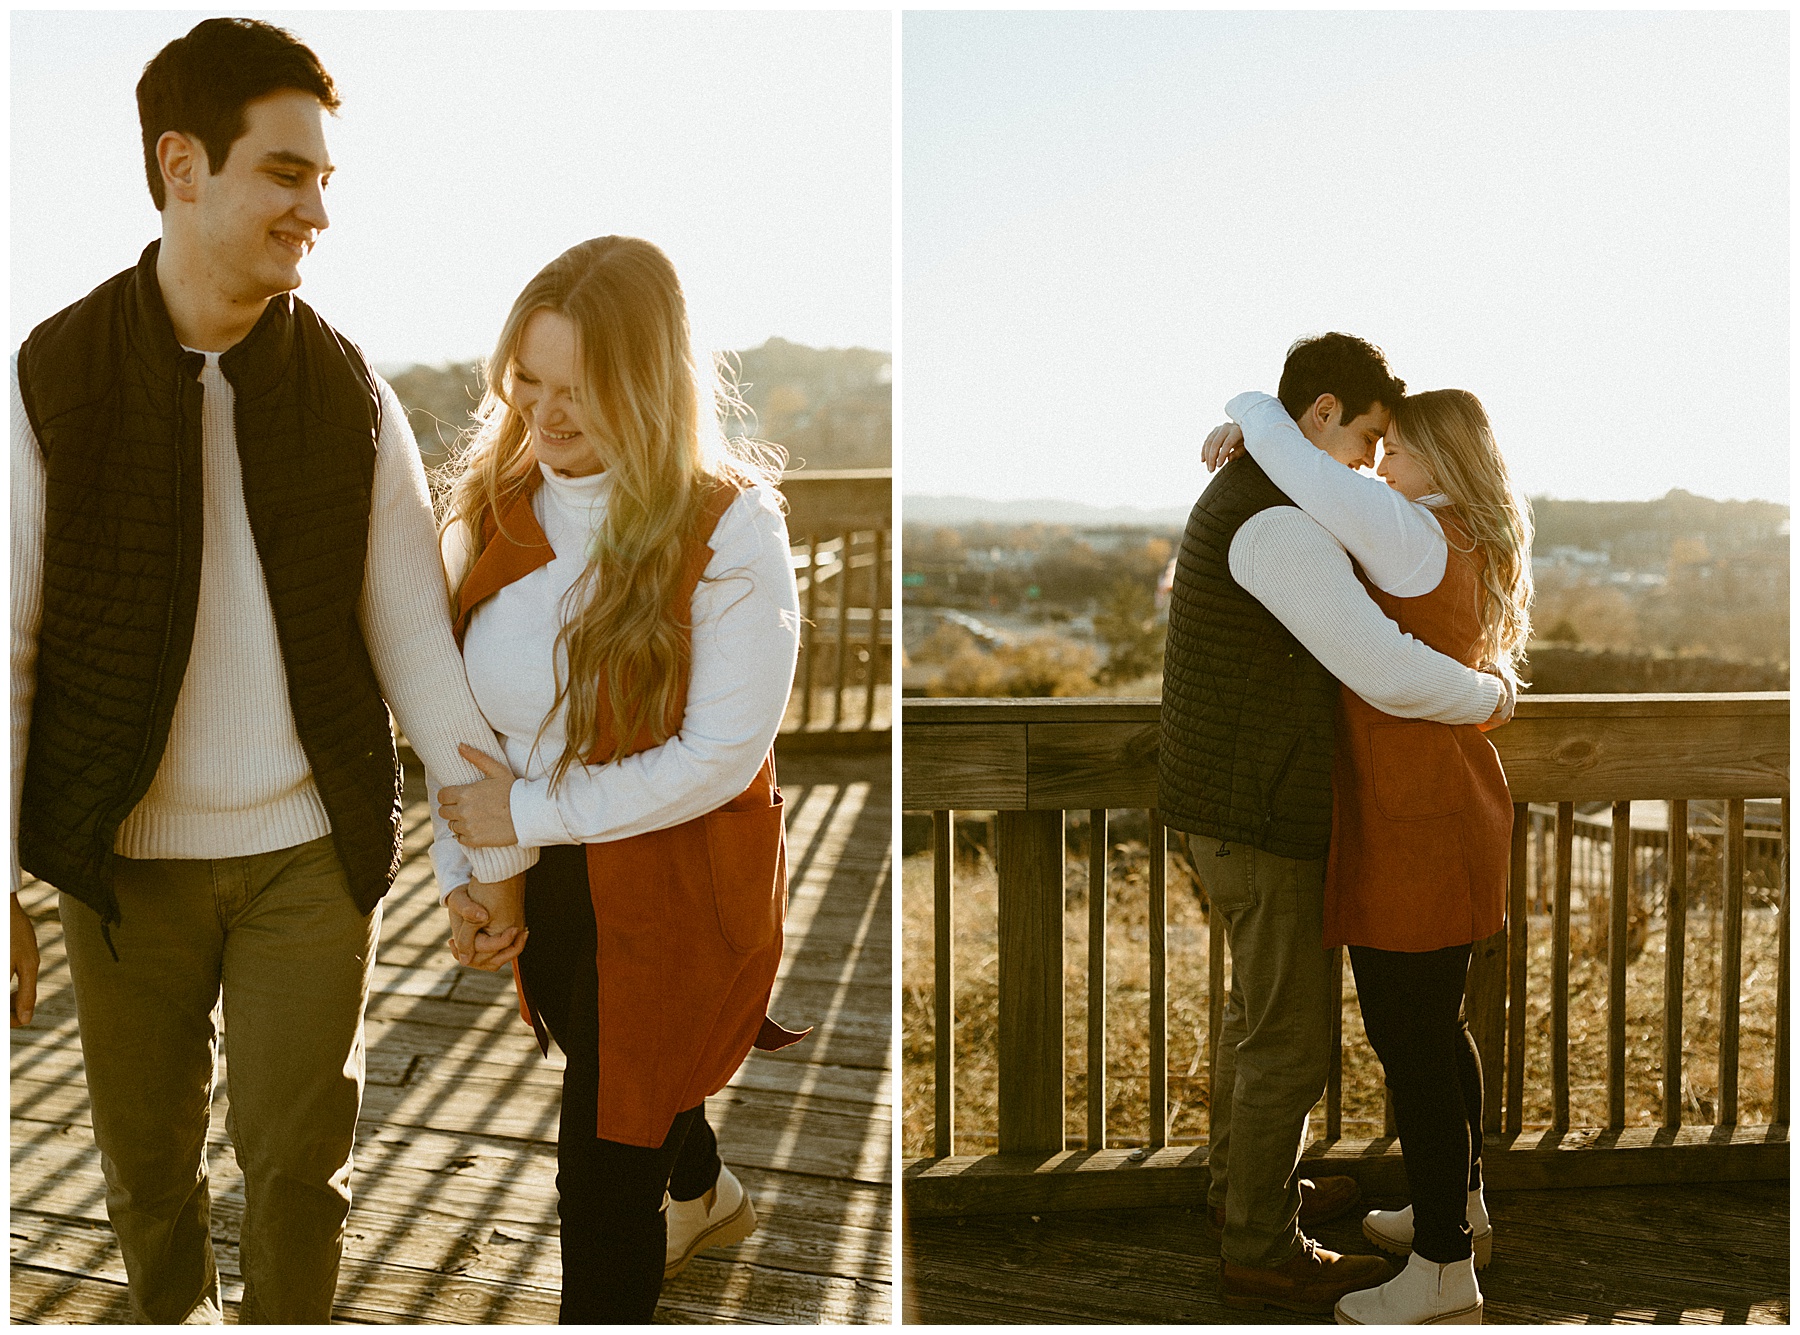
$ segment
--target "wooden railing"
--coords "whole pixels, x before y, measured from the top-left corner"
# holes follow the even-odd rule
[[[801,470],[786,475],[781,486],[789,505],[788,526],[804,621],[794,697],[782,735],[784,745],[856,744],[884,740],[891,732],[891,667],[893,623],[889,593],[892,565],[892,477],[889,469]]]
[[[1549,1186],[1666,1178],[1783,1176],[1787,1173],[1789,956],[1788,869],[1788,696],[1765,694],[1524,697],[1512,724],[1493,733],[1516,805],[1506,929],[1474,947],[1466,1011],[1487,1075],[1488,1178],[1498,1186]],[[908,1207],[920,1214],[1191,1201],[1205,1150],[1167,1145],[1166,852],[1148,865],[1149,1093],[1144,1145],[1129,1152],[1107,1148],[1106,1080],[1088,1079],[1087,1149],[1065,1152],[1063,983],[1064,813],[1089,812],[1087,1070],[1106,1071],[1107,811],[1147,808],[1152,851],[1167,847],[1157,808],[1157,701],[906,701],[902,753],[904,809],[934,814],[934,1155],[907,1167]],[[1632,849],[1632,801],[1668,803],[1661,1127],[1626,1125],[1626,972],[1635,856],[1610,858],[1607,884],[1581,887],[1590,917],[1605,910],[1607,975],[1606,1124],[1570,1134],[1569,979],[1577,804],[1610,803],[1610,846]],[[954,813],[957,809],[996,812],[993,857],[998,883],[998,1156],[956,1157],[954,1095]],[[1724,846],[1718,1103],[1713,1124],[1682,1126],[1683,982],[1690,802],[1717,803]],[[1779,834],[1759,840],[1776,861],[1777,963],[1772,1124],[1738,1127],[1739,1009],[1745,893],[1746,799],[1778,799]],[[1392,1133],[1362,1141],[1343,1138],[1341,1050],[1332,1065],[1325,1101],[1324,1141],[1309,1151],[1386,1189],[1404,1188]],[[1544,807],[1556,856],[1549,882],[1552,980],[1546,997],[1526,996],[1532,803]],[[1550,1008],[1550,1128],[1524,1126],[1526,1011]],[[1224,995],[1225,933],[1209,930],[1207,1071],[1214,1069]]]

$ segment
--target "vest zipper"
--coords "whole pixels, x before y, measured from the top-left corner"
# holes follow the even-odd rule
[[[153,682],[152,707],[159,706],[172,639],[184,557],[183,460],[185,449],[185,384],[178,375],[177,400],[177,448],[175,458],[174,485],[175,537],[173,582],[165,613],[165,627]],[[127,788],[131,804],[121,812],[118,823],[122,824],[144,795],[137,788],[151,747],[151,733],[146,731]],[[119,920],[115,897],[112,920]],[[109,936],[106,943],[112,948]]]

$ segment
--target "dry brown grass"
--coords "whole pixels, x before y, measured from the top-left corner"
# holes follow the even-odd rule
[[[996,879],[986,852],[964,844],[956,870],[954,967],[956,980],[956,1148],[959,1153],[991,1152],[996,1145]],[[1112,850],[1108,888],[1107,1128],[1110,1145],[1144,1144],[1148,1129],[1148,1045],[1147,848],[1141,837]],[[1206,1062],[1208,914],[1180,857],[1170,856],[1167,875],[1168,1080],[1170,1143],[1197,1143],[1206,1140],[1208,1095]],[[903,1152],[912,1155],[932,1152],[934,1013],[931,854],[921,852],[902,862],[903,966]],[[1716,875],[1706,875],[1706,841],[1696,839],[1699,873],[1693,877],[1685,954],[1684,1122],[1710,1123],[1718,1096],[1720,906]],[[1740,1021],[1739,1122],[1767,1123],[1773,1116],[1777,922],[1768,891],[1751,887],[1745,919]],[[1571,1125],[1578,1127],[1606,1124],[1607,967],[1578,887],[1572,930],[1569,1021]],[[1660,888],[1627,971],[1627,1124],[1660,1123],[1664,959]],[[1065,1124],[1070,1147],[1085,1145],[1087,1087],[1086,1052],[1087,858],[1073,849],[1065,862],[1064,958]],[[1524,1124],[1529,1128],[1550,1124],[1550,918],[1530,915]],[[1345,967],[1343,1113],[1346,1136],[1381,1134],[1384,1103],[1379,1065],[1364,1039],[1352,982]],[[1500,1097],[1505,1074],[1489,1071],[1489,1098]]]

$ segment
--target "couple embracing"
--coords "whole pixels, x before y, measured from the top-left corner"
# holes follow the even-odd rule
[[[1493,1247],[1481,1181],[1482,1069],[1461,1011],[1472,944],[1501,930],[1513,808],[1498,757],[1483,732],[1510,719],[1528,629],[1531,530],[1478,399],[1458,389],[1408,395],[1375,346],[1338,332],[1290,348],[1276,397],[1244,393],[1226,406],[1233,421],[1209,435],[1203,454],[1218,474],[1194,507],[1180,552],[1170,610],[1162,708],[1160,798],[1166,822],[1183,831],[1234,962],[1214,1075],[1208,1218],[1221,1237],[1221,1292],[1228,1305],[1333,1312],[1341,1324],[1480,1323],[1483,1302],[1476,1275]],[[1299,1177],[1308,1114],[1323,1093],[1331,1058],[1331,949],[1347,945],[1367,1035],[1384,1068],[1413,1201],[1405,1210],[1369,1212],[1363,1232],[1380,1249],[1408,1258],[1397,1276],[1379,1256],[1340,1255],[1316,1246],[1303,1228],[1353,1209],[1360,1195],[1353,1179]]]
[[[568,1056],[558,1146],[564,1321],[649,1321],[664,1280],[701,1248],[740,1240],[756,1221],[742,1187],[722,1164],[703,1107],[751,1050],[797,1040],[765,1015],[781,948],[786,864],[772,747],[793,677],[799,615],[773,456],[723,438],[708,368],[697,364],[674,268],[649,242],[608,236],[572,247],[533,278],[504,319],[473,436],[452,468],[449,514],[440,534],[405,409],[355,346],[291,293],[327,219],[325,117],[339,97],[316,55],[288,32],[250,19],[210,19],[160,51],[137,86],[145,166],[162,231],[136,264],[33,330],[13,361],[13,809],[18,863],[57,889],[108,1206],[140,1322],[218,1321],[223,1311],[209,1228],[206,1145],[222,1001],[233,1143],[244,1177],[241,1321],[327,1322],[342,1252],[364,1068],[363,1018],[385,896],[401,863],[401,781],[389,711],[423,762],[433,805],[435,863],[457,960],[482,969],[512,964],[525,1018]],[[38,949],[13,870],[13,1024],[30,1022]]]

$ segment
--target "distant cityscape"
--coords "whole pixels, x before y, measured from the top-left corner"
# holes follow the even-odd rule
[[[966,503],[960,498],[907,498],[903,503],[903,688],[912,695],[1157,694],[1171,564],[1186,512],[1121,512],[1065,502]],[[1789,507],[1766,501],[1716,501],[1677,490],[1648,503],[1534,499],[1534,638],[1528,674],[1536,691],[1786,690],[1788,681]]]

